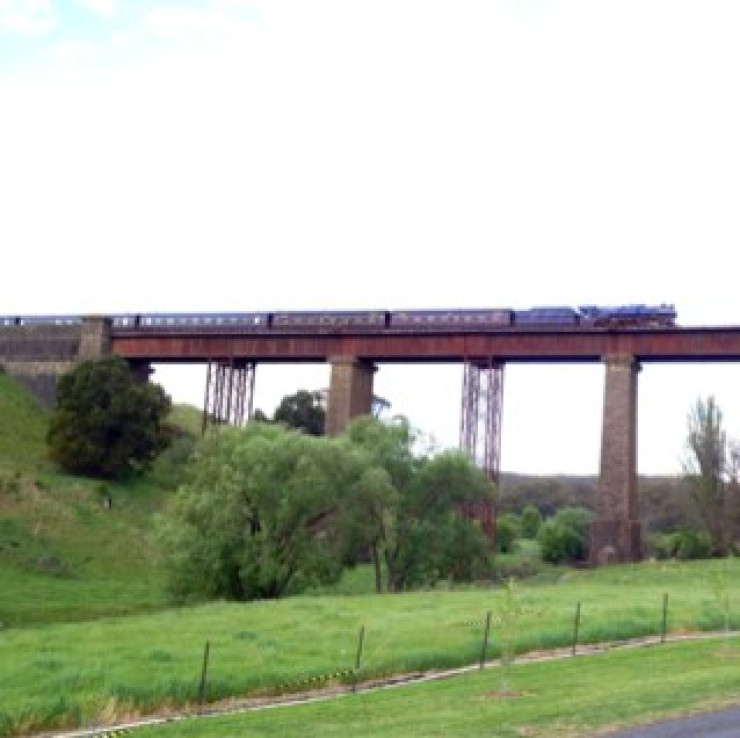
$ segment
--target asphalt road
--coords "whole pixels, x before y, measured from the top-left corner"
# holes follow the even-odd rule
[[[685,718],[662,722],[630,730],[609,734],[607,738],[740,738],[740,706],[728,709]]]

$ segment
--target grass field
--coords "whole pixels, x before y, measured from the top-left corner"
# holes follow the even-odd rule
[[[402,687],[370,693],[349,694],[332,701],[230,715],[187,720],[135,732],[141,738],[245,736],[322,737],[359,735],[389,738],[432,737],[560,738],[593,736],[672,715],[740,703],[740,675],[738,641],[718,641],[660,645],[633,650],[617,650],[601,654],[539,663],[514,664],[510,688],[505,694],[499,688],[499,676],[497,668],[475,671],[440,681],[410,684]]]
[[[425,670],[475,663],[480,656],[485,615],[490,609],[495,615],[487,657],[498,657],[503,642],[496,617],[506,613],[501,589],[472,588],[396,595],[308,596],[245,604],[218,603],[135,616],[3,631],[0,637],[0,691],[3,695],[0,722],[16,732],[23,726],[88,724],[104,714],[110,719],[154,711],[165,705],[185,705],[196,702],[204,645],[211,644],[207,699],[302,690],[314,683],[309,679],[353,668],[361,625],[366,629],[359,679],[410,671]],[[522,613],[516,628],[516,651],[524,652],[571,644],[575,606],[581,605],[580,642],[611,640],[661,633],[663,594],[669,594],[668,627],[673,633],[722,628],[726,619],[713,582],[723,581],[725,593],[735,600],[740,592],[740,562],[724,561],[695,564],[647,564],[568,573],[556,585],[520,586],[518,598]]]

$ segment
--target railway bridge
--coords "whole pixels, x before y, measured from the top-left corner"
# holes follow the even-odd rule
[[[79,326],[0,326],[0,363],[48,400],[52,378],[78,360],[113,353],[124,357],[145,376],[151,363],[197,363],[209,366],[203,417],[237,423],[250,416],[255,369],[259,364],[328,362],[332,368],[327,413],[327,433],[338,434],[351,418],[371,411],[373,376],[379,365],[390,363],[459,363],[464,365],[460,445],[473,454],[483,446],[484,467],[492,478],[498,478],[504,369],[506,363],[601,363],[605,371],[601,453],[596,512],[590,535],[591,563],[638,560],[643,556],[637,494],[637,396],[640,365],[652,362],[740,362],[740,327],[619,327],[567,326],[510,328],[498,330],[448,328],[431,333],[421,328],[370,331],[345,327],[340,331],[323,328],[273,331],[228,329],[203,325],[189,327],[114,325],[109,318],[90,316]]]

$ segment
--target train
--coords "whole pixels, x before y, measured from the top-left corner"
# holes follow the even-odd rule
[[[250,312],[136,313],[110,315],[113,331],[142,330],[182,330],[205,329],[221,331],[288,332],[399,332],[492,331],[508,329],[533,330],[548,328],[561,329],[576,328],[611,329],[622,328],[668,328],[676,326],[677,313],[674,304],[649,305],[634,304],[618,306],[585,305],[578,307],[559,306],[526,308],[403,310]],[[0,326],[60,325],[80,325],[83,319],[81,315],[0,316]]]

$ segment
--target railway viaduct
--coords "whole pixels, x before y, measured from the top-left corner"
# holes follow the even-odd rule
[[[485,417],[486,444],[493,447],[494,462],[499,436],[503,366],[517,362],[564,363],[584,362],[601,363],[605,371],[600,470],[595,519],[591,528],[590,555],[592,563],[638,560],[642,554],[641,527],[638,514],[636,441],[638,372],[642,364],[650,362],[740,362],[740,327],[601,328],[504,329],[496,332],[450,330],[432,333],[419,330],[333,333],[328,330],[283,332],[218,330],[214,328],[167,329],[112,328],[107,317],[84,318],[82,326],[0,326],[0,365],[30,388],[47,405],[52,402],[56,377],[79,360],[114,353],[126,358],[145,376],[152,363],[202,363],[210,366],[205,407],[217,415],[243,409],[243,396],[249,395],[256,365],[264,363],[329,362],[332,370],[327,413],[327,433],[337,434],[353,416],[370,412],[374,371],[382,363],[460,363],[466,365],[461,440],[468,447],[476,442],[473,424],[482,410]],[[481,383],[487,376],[490,389],[487,406],[479,407]]]

